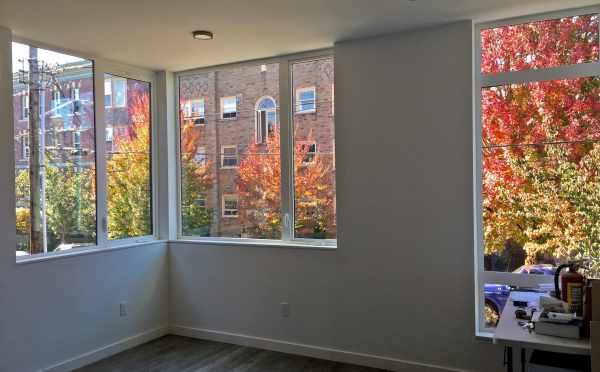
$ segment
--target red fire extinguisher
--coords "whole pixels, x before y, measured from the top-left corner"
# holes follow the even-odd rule
[[[556,297],[569,304],[571,311],[575,312],[580,316],[583,312],[584,287],[585,277],[578,272],[578,266],[574,263],[569,263],[558,266],[554,276],[555,290]],[[565,268],[568,268],[568,271],[560,275],[561,271]],[[559,277],[561,285],[559,290]]]

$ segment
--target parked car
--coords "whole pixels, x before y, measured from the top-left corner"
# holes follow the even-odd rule
[[[511,292],[514,288],[511,286],[503,284],[484,284],[485,306],[485,314],[486,326],[491,327],[496,326],[502,311]],[[556,268],[555,266],[548,264],[539,264],[535,265],[524,265],[513,271],[513,273],[539,275],[545,275],[554,276]]]

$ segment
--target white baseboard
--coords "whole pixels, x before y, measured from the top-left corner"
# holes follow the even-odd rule
[[[394,371],[403,372],[464,372],[463,370],[430,364],[409,361],[376,355],[352,352],[341,350],[301,344],[278,340],[233,333],[182,326],[173,325],[169,327],[169,334],[178,335],[207,340],[257,348],[292,354],[300,355],[333,361],[358,365]]]
[[[67,372],[90,364],[118,353],[158,338],[167,335],[169,332],[169,326],[161,326],[118,341],[72,358],[43,369],[42,372]]]

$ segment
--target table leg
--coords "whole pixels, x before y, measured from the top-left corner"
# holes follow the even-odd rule
[[[506,346],[505,349],[505,363],[507,372],[513,372],[513,351],[511,346]]]
[[[525,348],[521,348],[521,370],[522,372],[526,372],[526,350]]]

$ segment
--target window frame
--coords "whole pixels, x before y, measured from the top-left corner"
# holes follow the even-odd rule
[[[184,242],[201,242],[207,244],[282,247],[288,247],[324,249],[336,249],[338,245],[338,239],[320,239],[298,238],[294,236],[295,201],[294,186],[294,157],[293,116],[295,112],[295,92],[292,85],[292,67],[294,63],[306,62],[324,59],[335,58],[334,52],[332,48],[323,49],[269,58],[239,62],[181,71],[174,73],[175,87],[175,102],[180,102],[180,78],[210,72],[216,72],[224,69],[245,66],[256,66],[278,63],[279,67],[279,103],[278,107],[279,114],[277,124],[280,130],[281,186],[282,239],[233,238],[227,237],[210,237],[188,236],[182,234],[181,186],[180,137],[181,130],[178,112],[174,117],[178,139],[176,143],[177,201],[177,240]],[[336,212],[336,218],[340,214]]]
[[[274,113],[277,119],[277,103],[275,99],[271,96],[265,95],[258,99],[255,105],[255,144],[266,144],[269,133],[269,114]],[[260,104],[265,100],[271,100],[274,104],[274,108],[264,109],[259,109]],[[259,120],[259,116],[261,112],[265,112],[265,124],[266,133],[263,133],[262,128],[263,123]],[[273,124],[275,127],[277,124],[277,120]]]
[[[229,219],[230,218],[238,218],[239,216],[239,195],[237,194],[223,194],[222,199],[222,203],[221,207],[222,213],[221,217]],[[226,201],[236,200],[236,209],[226,208]],[[229,211],[235,211],[235,214],[227,214],[225,213]]]
[[[476,335],[482,337],[492,337],[495,328],[486,328],[485,323],[485,298],[484,287],[486,283],[493,284],[505,284],[513,286],[534,287],[540,284],[553,282],[553,276],[524,274],[520,273],[485,271],[484,259],[483,208],[483,188],[482,184],[483,168],[481,147],[482,141],[482,109],[481,104],[483,88],[503,85],[529,83],[530,82],[600,76],[600,61],[546,68],[485,74],[481,70],[481,32],[486,29],[515,25],[553,19],[594,14],[600,15],[600,6],[586,7],[505,19],[474,24],[473,31],[473,128],[472,132],[473,152],[473,200],[474,230],[475,318],[475,327]]]
[[[234,95],[230,96],[226,96],[220,97],[220,116],[221,120],[228,121],[233,120],[237,120],[239,111],[238,102],[238,97],[237,95]],[[229,99],[233,99],[235,102],[235,111],[225,111],[225,101]],[[225,117],[226,114],[232,114],[235,113],[235,116],[229,117]]]
[[[237,169],[239,166],[239,150],[238,145],[233,145],[230,144],[226,145],[221,145],[220,154],[220,168],[223,169]],[[231,159],[235,155],[225,155],[225,149],[235,149],[235,153],[236,165],[234,166],[229,165],[225,165],[224,162],[226,158]]]
[[[24,264],[47,261],[58,258],[124,248],[134,245],[146,243],[159,243],[159,232],[157,207],[159,198],[158,181],[158,159],[160,155],[157,149],[157,138],[158,130],[156,110],[157,104],[157,81],[155,72],[141,68],[132,67],[109,61],[82,53],[20,37],[13,35],[12,42],[22,43],[34,47],[49,50],[88,60],[92,63],[92,74],[94,98],[94,109],[92,114],[94,118],[96,186],[96,243],[64,251],[43,253],[27,256],[16,256],[15,264]],[[104,113],[105,109],[113,107],[104,105],[104,74],[143,81],[150,83],[150,90],[151,98],[150,102],[151,148],[151,175],[152,235],[115,240],[108,240],[106,221],[107,212],[106,199],[106,165],[105,158],[106,150]],[[14,138],[10,138],[12,151],[14,151],[17,144]],[[6,163],[14,172],[15,165],[11,158],[10,164]],[[111,88],[111,105],[112,103],[113,92]]]
[[[295,114],[307,114],[316,113],[317,109],[317,89],[315,85],[301,88],[297,88],[295,94]],[[302,110],[301,109],[304,100],[300,100],[300,95],[305,92],[313,92],[314,98],[313,97],[314,103],[313,101],[314,108],[310,109]]]

